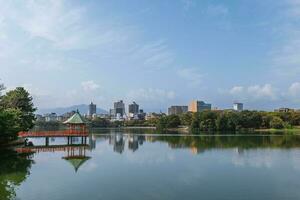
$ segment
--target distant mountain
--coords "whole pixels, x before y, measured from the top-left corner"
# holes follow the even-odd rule
[[[87,114],[88,112],[88,105],[84,104],[80,104],[82,105],[75,105],[68,107],[55,108],[43,109],[39,109],[35,112],[38,114],[55,113],[59,115],[61,115],[67,112],[74,111],[72,110],[76,111],[78,109],[81,114]],[[109,113],[105,110],[100,108],[97,108],[97,114],[104,114]]]

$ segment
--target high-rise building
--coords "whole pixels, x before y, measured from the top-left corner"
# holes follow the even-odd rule
[[[211,104],[208,104],[203,101],[200,101],[194,100],[189,104],[188,111],[193,112],[200,112],[206,110],[211,110]]]
[[[233,106],[233,110],[241,112],[239,111],[243,111],[243,103],[235,102],[234,102]]]
[[[114,111],[115,115],[120,115],[122,117],[125,113],[125,105],[123,101],[124,100],[120,100],[120,101],[114,103]]]
[[[135,102],[131,103],[133,104],[129,104],[128,109],[128,113],[130,114],[137,115],[139,112],[139,105]]]
[[[168,108],[168,115],[175,115],[182,114],[188,112],[188,106],[172,106]]]
[[[95,114],[96,114],[96,104],[92,104],[94,103],[92,101],[89,105],[88,112],[88,116],[91,117]]]

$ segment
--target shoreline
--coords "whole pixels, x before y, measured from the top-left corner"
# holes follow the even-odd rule
[[[257,129],[253,130],[256,132],[300,132],[300,128],[283,129],[275,129],[269,128],[271,129]]]
[[[152,126],[146,127],[148,126],[131,126],[133,127],[129,126],[122,126],[120,127],[93,127],[90,129],[104,129],[102,130],[109,129],[154,129],[152,130],[157,129],[156,127]]]

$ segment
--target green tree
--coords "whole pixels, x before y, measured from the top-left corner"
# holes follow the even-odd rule
[[[228,120],[227,115],[222,113],[223,114],[218,115],[218,116],[216,120],[216,129],[219,130],[226,130],[230,129],[228,127]]]
[[[192,122],[192,117],[193,113],[189,112],[182,114],[180,116],[181,125],[190,126]]]
[[[157,120],[156,127],[158,129],[162,129],[160,130],[167,128],[167,117],[166,116],[162,116]]]
[[[6,141],[16,139],[17,135],[18,132],[22,130],[21,126],[20,128],[20,123],[22,114],[20,110],[18,109],[8,108],[10,109],[1,109],[0,112],[0,141]]]
[[[36,110],[33,105],[32,98],[28,92],[22,87],[17,87],[17,88],[8,92],[3,96],[1,97],[0,106],[3,110],[8,109],[12,109],[19,110],[21,113],[19,123],[21,130],[26,131],[33,127],[35,118],[34,113]]]
[[[102,118],[98,117],[94,119],[91,121],[91,126],[94,127],[109,127],[110,125],[110,121],[107,119]]]
[[[177,128],[180,124],[180,122],[181,124],[180,119],[178,115],[169,115],[171,116],[167,116],[166,119],[167,124],[166,125],[167,128]]]
[[[292,114],[292,118],[290,122],[291,125],[295,125],[296,126],[300,125],[300,112],[293,112]]]
[[[282,119],[280,117],[274,116],[270,122],[270,124],[271,128],[280,129],[284,128],[284,123]]]
[[[200,125],[200,121],[198,113],[193,113],[191,117],[192,117],[191,123],[190,127],[192,128],[190,129],[198,129]]]

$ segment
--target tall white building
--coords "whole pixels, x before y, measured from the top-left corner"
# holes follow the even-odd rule
[[[243,111],[243,103],[235,102],[234,101],[233,108],[235,111],[240,111],[238,112]]]

